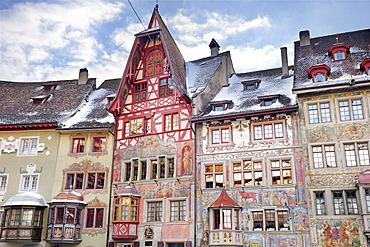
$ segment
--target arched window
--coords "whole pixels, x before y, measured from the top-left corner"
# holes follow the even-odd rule
[[[155,49],[148,54],[146,58],[146,71],[145,73],[146,77],[152,76],[154,75],[161,74],[163,70],[162,66],[163,62],[163,54],[161,50]]]

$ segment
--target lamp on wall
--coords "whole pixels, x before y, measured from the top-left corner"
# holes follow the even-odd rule
[[[176,85],[174,80],[172,79],[174,78],[168,78],[168,88],[172,90],[176,88]]]

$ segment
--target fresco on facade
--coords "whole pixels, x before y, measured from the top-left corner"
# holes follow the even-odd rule
[[[113,168],[113,181],[116,182],[120,182],[121,178],[121,173],[122,165],[121,161],[122,157],[121,156],[120,151],[115,151],[114,157]]]
[[[262,247],[263,245],[263,238],[261,234],[244,234],[243,243],[244,247]]]
[[[295,206],[297,205],[296,200],[296,192],[294,188],[287,188],[285,189],[266,189],[262,191],[262,205],[274,205],[291,206]]]
[[[237,203],[242,206],[247,206],[260,205],[261,203],[261,199],[260,195],[259,190],[249,190],[247,191],[239,191],[240,201]]]
[[[187,144],[189,143],[185,143],[183,148],[182,151],[183,169],[183,175],[191,175],[192,173],[192,152],[191,147]]]
[[[146,136],[142,138],[141,138],[138,144],[139,148],[136,146],[131,146],[126,148],[122,153],[122,157],[135,157],[148,158],[165,154],[176,154],[177,152],[175,144],[173,141],[169,141],[165,143],[159,138],[156,136]]]
[[[269,235],[267,239],[267,246],[270,247],[277,247],[275,246],[284,247],[299,247],[303,246],[302,239],[296,236],[282,235]]]
[[[324,247],[349,247],[356,246],[360,247],[361,246],[359,229],[360,225],[354,221],[324,221],[317,224],[319,246]]]
[[[307,209],[297,207],[293,209],[293,219],[294,229],[297,230],[307,230],[309,226],[308,221],[307,213]]]

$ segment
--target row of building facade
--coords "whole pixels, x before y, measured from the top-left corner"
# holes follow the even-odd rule
[[[370,241],[370,169],[369,152],[370,130],[370,29],[311,38],[309,31],[301,31],[294,45],[294,65],[288,67],[287,48],[281,48],[283,67],[236,74],[229,51],[219,53],[220,45],[213,39],[210,44],[210,56],[186,63],[156,7],[147,29],[137,34],[122,78],[104,81],[97,89],[95,79],[89,78],[87,69],[80,69],[79,79],[31,83],[0,81],[0,94],[4,103],[0,112],[0,195],[2,199],[0,234],[0,246],[30,247],[53,246],[165,247],[218,246],[270,247],[281,246],[367,246]]]

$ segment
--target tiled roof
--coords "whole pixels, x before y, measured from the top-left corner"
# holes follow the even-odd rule
[[[63,122],[61,129],[98,128],[106,128],[114,124],[114,118],[113,114],[108,111],[107,96],[115,96],[121,81],[120,77],[117,79],[112,79],[104,81],[95,91],[91,93],[87,99],[87,103],[74,115],[70,118]]]
[[[54,126],[67,117],[71,116],[75,112],[86,97],[95,87],[95,79],[89,79],[86,84],[82,84],[78,85],[78,80],[50,81],[48,82],[16,82],[0,81],[0,96],[2,103],[0,109],[0,129],[9,128],[27,125],[36,125],[49,124]],[[35,104],[33,100],[44,101],[40,104]],[[45,89],[44,85],[51,86],[51,90]]]
[[[234,200],[229,197],[224,188],[221,192],[220,196],[218,198],[210,207],[211,208],[228,207],[241,207],[241,206],[237,204]]]
[[[291,92],[293,80],[292,75],[287,78],[282,78],[282,69],[280,68],[266,70],[234,74],[229,80],[229,85],[222,88],[211,102],[205,111],[194,119],[229,117],[239,116],[241,114],[254,114],[259,112],[276,111],[289,108],[296,108],[297,104],[295,95]],[[223,111],[214,111],[211,106],[213,101],[214,102],[230,101],[231,99],[232,103],[229,108]],[[277,97],[277,101],[269,106],[263,106],[261,105],[263,98],[268,98],[271,97]],[[244,83],[251,82],[258,83],[258,88],[251,90],[244,90]],[[294,67],[289,67],[291,75],[293,73],[292,68]]]
[[[293,90],[298,90],[312,88],[319,88],[325,86],[330,86],[344,84],[348,84],[349,79],[355,79],[356,82],[370,81],[370,76],[368,76],[360,69],[360,65],[365,59],[370,57],[370,29],[344,33],[343,33],[310,39],[310,46],[301,48],[299,40],[295,42],[295,54],[294,83]],[[317,65],[317,63],[324,64],[330,68],[330,73],[327,81],[318,83],[313,83],[311,78],[308,75],[308,70],[313,66]],[[329,54],[330,48],[338,42],[343,43],[350,47],[348,56],[346,59],[335,62]]]

